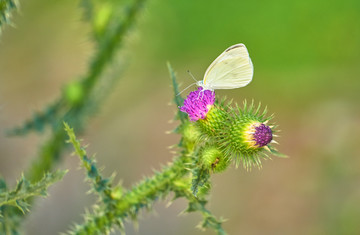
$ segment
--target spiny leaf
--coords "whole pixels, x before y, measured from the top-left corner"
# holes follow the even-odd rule
[[[87,171],[88,180],[92,183],[93,189],[99,194],[103,201],[108,201],[112,199],[113,192],[111,187],[112,181],[111,179],[105,178],[100,174],[95,163],[95,160],[88,158],[85,148],[81,146],[80,141],[77,139],[73,129],[65,122],[64,123],[65,130],[69,138],[68,143],[72,144],[75,150],[75,152],[79,157],[84,167]]]
[[[179,107],[184,104],[183,103],[184,100],[179,94],[178,84],[176,79],[176,75],[170,63],[168,61],[167,65],[170,75],[172,82],[173,89],[174,95],[174,101],[177,107]],[[186,113],[182,112],[178,109],[177,116],[183,124],[187,119],[187,117]]]
[[[6,24],[11,24],[11,19],[13,11],[13,10],[17,8],[18,2],[17,0],[0,0],[0,34],[1,36],[3,25]]]
[[[108,64],[113,60],[115,54],[122,45],[126,35],[134,24],[139,13],[145,1],[146,0],[135,0],[132,5],[124,10],[124,14],[115,14],[112,20],[114,23],[111,28],[106,34],[102,35],[101,40],[99,40],[98,47],[94,56],[89,64],[88,72],[83,76],[81,81],[78,82],[82,93],[81,98],[74,103],[68,99],[66,90],[58,100],[53,104],[36,114],[30,119],[20,126],[8,131],[9,134],[14,135],[24,135],[32,131],[42,132],[47,125],[50,124],[54,127],[58,127],[64,119],[79,128],[84,122],[85,117],[89,116],[97,107],[97,104],[93,104],[94,100],[96,100],[95,94],[93,94],[95,87]],[[110,93],[103,90],[96,93]],[[119,9],[119,5],[116,5],[114,0],[114,7]]]
[[[185,212],[199,212],[201,213],[203,217],[203,221],[202,222],[198,227],[203,229],[208,228],[214,229],[217,233],[219,235],[226,235],[226,232],[223,230],[222,225],[223,220],[222,219],[218,220],[210,211],[205,208],[207,201],[196,197],[188,190],[185,190],[180,193],[182,196],[186,198],[189,202],[188,207]]]
[[[196,167],[193,171],[193,176],[192,185],[191,189],[194,195],[195,196],[196,196],[199,190],[199,188],[206,186],[206,184],[208,181],[210,177],[210,173],[208,169],[205,168],[200,166],[201,167]]]
[[[64,106],[62,101],[58,101],[53,104],[52,104],[45,108],[44,109],[43,111],[34,113],[32,118],[28,120],[27,120],[21,125],[17,127],[15,127],[7,131],[7,135],[12,136],[16,136],[25,135],[29,133],[31,131],[35,131],[39,133],[42,133],[47,125],[52,125],[50,126],[55,127],[58,123],[58,117],[57,117],[60,111]]]
[[[30,197],[37,196],[46,196],[47,194],[46,192],[48,187],[54,183],[62,179],[64,175],[65,175],[67,171],[57,171],[53,173],[49,173],[45,174],[43,178],[39,181],[34,183],[30,183],[24,176],[19,180],[14,190],[10,191],[4,191],[0,193],[0,207],[6,205],[10,205],[18,207],[24,214],[28,209],[29,204],[25,201]]]

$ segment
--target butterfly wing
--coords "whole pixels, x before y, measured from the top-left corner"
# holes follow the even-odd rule
[[[250,58],[247,50],[244,44],[237,44],[232,46],[227,49],[221,54],[216,58],[206,71],[204,77],[202,85],[204,89],[208,89],[212,90],[217,89],[232,89],[236,88],[243,87],[250,83],[252,79],[253,75],[253,65]]]

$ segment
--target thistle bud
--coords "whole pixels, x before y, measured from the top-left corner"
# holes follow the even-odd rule
[[[72,105],[77,105],[83,100],[84,96],[84,90],[80,82],[76,81],[71,83],[64,89],[66,100]]]
[[[201,157],[202,164],[208,169],[213,171],[215,173],[221,172],[225,170],[229,165],[231,161],[230,162],[230,158],[225,156],[223,152],[215,147],[208,147],[203,150]]]
[[[271,118],[264,118],[266,111],[260,114],[259,111],[260,107],[255,108],[252,103],[248,109],[245,104],[244,109],[237,112],[233,112],[234,119],[228,125],[228,134],[224,136],[222,144],[226,149],[228,153],[237,157],[236,162],[238,166],[239,160],[242,160],[244,167],[248,169],[255,165],[261,168],[261,158],[268,158],[267,153],[272,153],[268,144],[275,142],[273,138],[274,127],[267,124]]]
[[[194,123],[190,122],[186,122],[182,127],[183,139],[182,144],[189,150],[193,151],[196,145],[199,141],[201,137],[202,133],[199,129],[199,127]]]

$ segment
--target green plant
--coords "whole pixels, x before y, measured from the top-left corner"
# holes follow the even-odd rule
[[[141,209],[151,209],[154,202],[168,196],[170,192],[174,193],[174,200],[181,197],[188,201],[186,212],[200,212],[204,218],[199,227],[213,229],[219,234],[226,234],[222,227],[222,219],[218,219],[205,207],[211,187],[211,175],[225,171],[233,161],[237,167],[241,164],[248,170],[254,166],[261,167],[261,161],[272,155],[283,157],[272,145],[276,134],[276,126],[270,124],[271,117],[266,116],[266,109],[262,112],[260,105],[244,103],[244,107],[232,106],[224,99],[215,99],[215,92],[198,90],[191,92],[185,100],[180,96],[175,74],[172,67],[168,65],[173,87],[175,105],[179,108],[175,118],[181,123],[173,132],[182,136],[177,148],[177,155],[173,161],[150,177],[143,180],[129,189],[114,183],[112,177],[107,178],[102,175],[97,166],[94,157],[89,157],[85,149],[75,135],[74,127],[78,133],[85,129],[87,119],[96,111],[104,98],[102,94],[108,93],[109,86],[99,86],[103,83],[113,84],[116,78],[106,76],[105,69],[123,43],[124,37],[134,23],[145,0],[133,0],[127,8],[114,1],[90,1],[83,1],[86,18],[93,27],[93,38],[96,43],[96,52],[89,64],[88,70],[80,80],[73,81],[64,88],[61,97],[20,126],[9,131],[8,135],[25,135],[32,131],[42,133],[44,129],[51,129],[50,137],[40,150],[37,158],[19,181],[14,190],[10,190],[4,180],[0,180],[0,233],[9,234],[20,234],[22,221],[31,207],[34,196],[45,196],[47,187],[61,179],[65,172],[59,170],[52,173],[61,159],[67,147],[66,141],[72,144],[87,173],[86,178],[92,186],[92,192],[99,196],[91,211],[87,212],[84,222],[71,228],[68,234],[106,234],[116,226],[121,230],[124,230],[123,220],[131,220],[135,221]],[[10,7],[2,7],[1,12],[8,12]]]

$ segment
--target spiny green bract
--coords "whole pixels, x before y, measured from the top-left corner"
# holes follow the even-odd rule
[[[225,126],[229,120],[230,117],[228,113],[224,111],[222,107],[218,105],[214,105],[209,111],[205,119],[200,119],[197,121],[202,130],[209,136],[215,136],[221,133],[221,130],[226,127]]]

